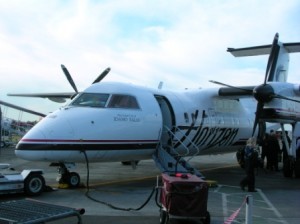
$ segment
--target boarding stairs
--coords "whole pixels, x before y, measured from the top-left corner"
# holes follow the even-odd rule
[[[202,179],[206,179],[200,172],[200,171],[193,167],[188,163],[193,157],[199,153],[199,148],[185,135],[186,143],[182,142],[175,134],[177,132],[181,132],[183,136],[185,134],[179,129],[174,128],[173,131],[167,127],[165,127],[165,131],[167,131],[170,137],[170,139],[174,139],[185,149],[185,153],[180,152],[175,149],[173,145],[173,141],[167,145],[163,145],[161,141],[156,150],[157,151],[153,154],[153,158],[155,162],[157,167],[159,168],[162,173],[177,174],[175,173],[189,174],[187,173],[194,174]],[[192,156],[189,149],[187,146],[186,142],[194,147],[195,147],[196,151]],[[190,158],[186,160],[182,157],[186,157],[189,156]]]

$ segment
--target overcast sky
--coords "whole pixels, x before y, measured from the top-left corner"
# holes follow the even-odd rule
[[[122,81],[156,88],[161,80],[165,83],[163,88],[178,90],[186,88],[200,88],[218,87],[207,81],[212,79],[234,85],[250,85],[263,83],[267,56],[236,58],[226,52],[227,47],[244,47],[271,44],[277,31],[281,42],[300,42],[300,0],[243,0],[150,0],[50,0],[0,0],[0,99],[15,104],[44,113],[52,111],[62,105],[45,99],[8,97],[6,93],[65,92],[73,91],[59,65],[64,64],[70,72],[79,90],[85,90],[101,72],[109,66],[112,70],[104,81]],[[300,71],[300,53],[291,54],[290,71],[288,81],[299,83]]]

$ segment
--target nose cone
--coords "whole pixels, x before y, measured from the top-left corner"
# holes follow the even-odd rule
[[[33,127],[27,134],[23,136],[23,137],[18,143],[15,150],[15,155],[20,158],[27,160],[36,160],[39,158],[38,154],[40,153],[34,153],[34,151],[40,149],[40,144],[38,144],[38,142],[45,141],[46,137],[41,128],[37,127]]]
[[[67,120],[65,116],[60,116],[56,113],[54,113],[49,115],[38,123],[31,129],[27,133],[19,142],[16,147],[15,152],[16,156],[26,160],[39,160],[44,161],[49,159],[50,153],[54,151],[56,146],[67,139],[71,139],[74,135],[73,129]]]
[[[43,128],[39,125],[37,123],[37,125],[30,129],[21,139],[19,143],[21,142],[34,141],[41,140],[45,140],[47,136],[46,135],[45,130],[46,132],[45,128]]]

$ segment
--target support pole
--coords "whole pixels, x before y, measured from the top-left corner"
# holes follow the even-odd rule
[[[247,195],[246,198],[246,222],[244,223],[248,224],[252,224],[253,223],[252,221],[252,217],[253,203],[253,199],[252,195]]]

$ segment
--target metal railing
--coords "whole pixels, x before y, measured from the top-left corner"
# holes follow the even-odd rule
[[[177,155],[182,157],[191,156],[187,161],[191,160],[192,158],[198,154],[199,154],[200,150],[198,146],[187,136],[185,134],[182,130],[177,127],[173,127],[171,131],[171,129],[169,127],[165,126],[164,127],[167,131],[171,138],[172,139],[176,139],[176,141],[180,143],[181,147],[182,145],[186,151],[186,153],[182,155],[178,152],[177,152],[173,146],[173,141],[170,142],[172,142],[171,149],[175,152],[173,153],[177,154]],[[182,141],[181,140],[181,139],[176,136],[176,132],[179,133],[186,138],[184,139],[188,141],[188,144],[191,144],[196,150],[196,152],[192,155],[190,155],[190,150],[188,146]],[[173,132],[172,130],[176,130]]]

